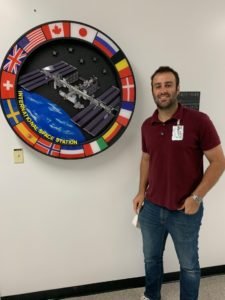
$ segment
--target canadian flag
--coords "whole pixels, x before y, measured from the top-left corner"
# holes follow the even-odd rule
[[[70,23],[66,22],[58,22],[56,23],[51,23],[47,25],[43,25],[42,28],[43,31],[47,40],[53,39],[55,38],[66,37],[70,37]]]

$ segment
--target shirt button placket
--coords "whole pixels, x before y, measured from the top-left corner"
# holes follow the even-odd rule
[[[165,132],[165,123],[162,123],[162,129],[160,133],[161,136],[164,136],[165,134],[164,130]]]

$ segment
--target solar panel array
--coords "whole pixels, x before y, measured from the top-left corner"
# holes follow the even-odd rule
[[[85,108],[80,112],[75,115],[72,119],[75,124],[76,124],[91,135],[94,136],[98,135],[112,120],[115,116],[112,112],[108,112],[101,107],[100,105],[91,104]],[[110,108],[117,110],[116,108],[119,106],[120,100],[120,91],[117,87],[113,86],[108,89],[100,96],[96,99],[98,100],[106,105]]]
[[[53,80],[54,79],[49,76],[47,76],[44,72],[45,70],[51,74],[53,75],[57,74],[59,76],[67,76],[72,73],[77,72],[77,68],[63,61],[60,62],[55,64],[44,68],[40,70],[40,69],[27,73],[26,74],[19,77],[19,81],[18,84],[26,90],[31,91]]]

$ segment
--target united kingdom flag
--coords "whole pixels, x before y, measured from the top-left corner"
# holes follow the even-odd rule
[[[12,50],[10,54],[7,56],[5,65],[3,67],[4,70],[11,73],[17,74],[19,66],[20,66],[22,62],[25,58],[27,56],[26,52],[25,52],[17,45],[15,45]]]

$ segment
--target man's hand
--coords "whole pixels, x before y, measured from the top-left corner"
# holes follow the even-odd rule
[[[184,210],[184,213],[187,214],[191,215],[196,213],[198,210],[200,205],[194,200],[192,196],[187,197],[184,203],[178,210]]]
[[[143,204],[145,197],[145,195],[143,194],[137,194],[137,195],[133,200],[133,208],[135,212],[136,213],[138,214]]]

